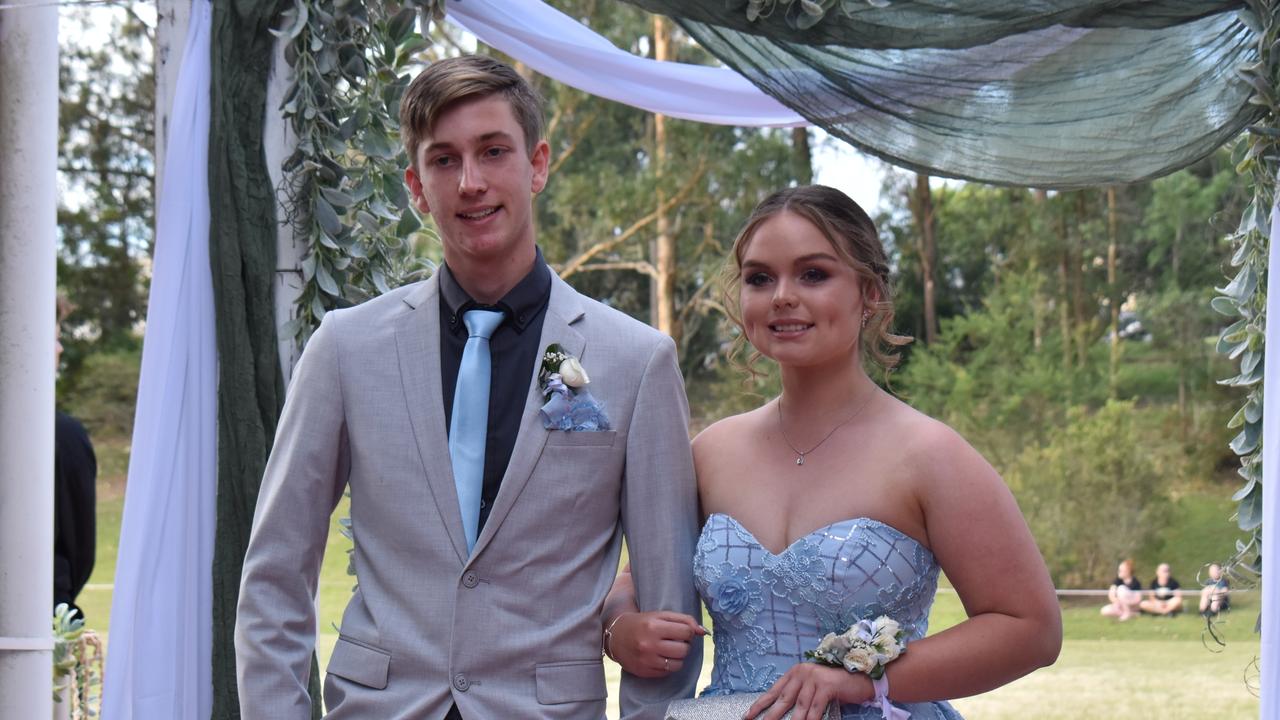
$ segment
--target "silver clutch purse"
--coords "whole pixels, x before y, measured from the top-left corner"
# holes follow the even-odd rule
[[[672,701],[667,710],[664,720],[741,720],[749,708],[764,693],[739,693],[728,695],[708,696]],[[840,704],[832,702],[823,715],[823,720],[841,720]],[[783,716],[783,720],[790,720],[793,714],[789,711]]]

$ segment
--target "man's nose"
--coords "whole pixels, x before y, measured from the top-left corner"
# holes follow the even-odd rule
[[[483,173],[476,162],[472,160],[463,160],[460,178],[459,193],[466,195],[471,195],[484,192],[487,188],[484,178]]]

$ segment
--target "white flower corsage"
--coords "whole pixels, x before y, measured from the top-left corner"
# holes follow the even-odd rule
[[[897,621],[884,615],[872,620],[860,620],[842,634],[828,633],[820,642],[816,649],[805,653],[806,657],[818,663],[844,669],[850,672],[865,672],[872,680],[875,697],[864,705],[881,708],[882,717],[888,720],[905,720],[910,717],[910,713],[892,705],[888,698],[888,681],[885,675],[885,666],[900,656],[907,649],[903,640],[906,634]]]
[[[589,376],[577,358],[565,352],[559,344],[550,344],[544,352],[539,376],[547,401],[540,410],[544,428],[551,430],[574,431],[601,431],[610,429],[609,421],[602,407],[586,389],[590,382]]]

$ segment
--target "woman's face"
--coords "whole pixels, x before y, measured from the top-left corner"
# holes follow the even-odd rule
[[[744,330],[750,343],[764,355],[785,366],[810,367],[850,362],[856,358],[863,310],[862,283],[855,270],[843,260],[818,228],[802,216],[784,210],[762,222],[747,241],[742,255],[740,300]]]
[[[1119,564],[1117,571],[1118,576],[1122,578],[1127,578],[1131,576],[1131,572],[1128,563],[1123,562]]]

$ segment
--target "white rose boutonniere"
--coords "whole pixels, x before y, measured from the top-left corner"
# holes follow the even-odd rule
[[[588,374],[579,359],[565,352],[559,344],[551,344],[544,352],[539,376],[542,384],[542,390],[547,400],[540,411],[544,427],[550,430],[575,431],[601,431],[610,430],[611,426],[602,406],[586,388],[590,381]]]
[[[568,357],[560,363],[558,370],[561,379],[566,386],[575,389],[579,389],[589,384],[590,380],[588,375],[576,357]]]

